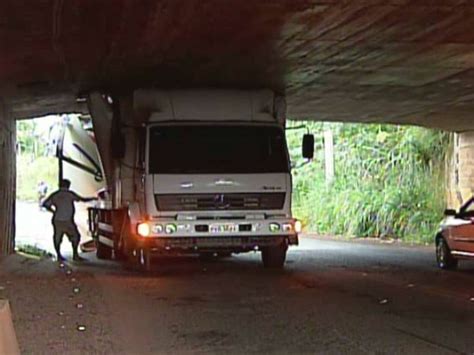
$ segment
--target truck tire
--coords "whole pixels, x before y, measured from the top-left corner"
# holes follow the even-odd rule
[[[141,260],[140,252],[136,247],[132,240],[130,236],[125,236],[123,240],[122,246],[122,250],[123,260],[128,268],[135,269],[140,265],[140,258]]]
[[[118,239],[116,256],[118,256],[117,260],[122,261],[127,269],[134,270],[138,269],[140,265],[140,258],[141,260],[140,252],[137,248],[132,235],[130,233],[130,221],[127,217],[122,228],[121,234]]]
[[[151,272],[152,260],[151,250],[150,250],[146,248],[145,249],[141,249],[141,266],[142,270],[146,272]]]
[[[121,261],[126,260],[126,254],[124,253],[122,248],[116,247],[118,248],[114,248],[114,259],[118,261]]]
[[[97,246],[96,255],[98,259],[105,260],[109,260],[113,257],[112,256],[113,249],[108,246],[104,244],[99,241],[97,241]]]
[[[282,245],[266,247],[262,248],[261,255],[263,264],[265,268],[273,268],[278,269],[283,268],[286,258],[287,249],[288,249],[287,245],[282,244]]]
[[[127,255],[126,251],[124,247],[124,242],[120,235],[119,235],[115,237],[116,242],[114,244],[114,259],[118,261],[126,261],[127,259]]]

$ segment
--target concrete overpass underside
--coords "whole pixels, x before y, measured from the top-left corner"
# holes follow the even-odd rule
[[[49,0],[33,1],[5,0],[0,3],[0,84],[2,96],[9,99],[14,117],[37,116],[45,113],[81,110],[74,99],[94,87],[108,91],[128,90],[133,87],[213,87],[270,88],[287,94],[290,118],[297,119],[405,123],[455,130],[472,129],[474,70],[474,4],[468,0],[268,0],[262,1],[222,0],[164,0],[146,1],[118,0]]]
[[[474,130],[472,115],[474,108],[474,3],[469,0],[279,0],[252,1],[234,0],[142,0],[5,0],[0,2],[0,161],[0,200],[4,204],[0,235],[11,235],[14,192],[14,132],[12,119],[62,112],[86,112],[85,104],[79,98],[92,89],[112,93],[122,93],[138,87],[176,88],[205,87],[234,88],[269,88],[287,95],[288,118],[337,121],[376,122],[413,124],[456,131]],[[7,250],[11,241],[0,238],[0,250]]]

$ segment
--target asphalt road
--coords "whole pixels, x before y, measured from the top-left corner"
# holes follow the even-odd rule
[[[103,312],[112,317],[114,339],[112,348],[114,353],[307,353],[474,353],[474,265],[467,263],[457,273],[437,271],[431,248],[419,248],[307,238],[303,238],[300,248],[291,249],[285,271],[273,271],[262,268],[259,254],[244,255],[205,264],[197,259],[160,259],[155,261],[153,272],[148,275],[127,271],[114,264],[85,266],[94,274],[106,302]]]
[[[45,276],[32,275],[35,266],[29,266],[30,271],[9,286],[19,340],[24,353],[112,353],[117,354],[180,353],[214,353],[222,354],[273,353],[292,354],[313,353],[336,354],[378,353],[433,354],[474,353],[474,263],[464,263],[458,272],[444,272],[437,269],[434,262],[434,252],[431,247],[413,247],[324,239],[302,238],[300,246],[290,250],[286,267],[283,271],[266,270],[261,266],[259,254],[247,254],[205,263],[195,258],[157,259],[150,274],[127,270],[118,263],[97,261],[91,254],[82,265],[72,264],[61,269],[57,266]],[[25,311],[27,301],[30,307],[37,307],[34,315]],[[73,284],[81,288],[77,296],[71,292]],[[88,328],[85,332],[77,332],[78,323]],[[26,295],[24,290],[27,285],[36,289]],[[76,307],[78,300],[84,304],[80,310]],[[41,268],[45,270],[52,265],[44,264]],[[35,327],[31,326],[31,318],[35,318]]]

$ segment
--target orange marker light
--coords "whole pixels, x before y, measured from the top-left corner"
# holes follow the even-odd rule
[[[294,225],[294,229],[296,233],[300,233],[302,230],[302,225],[301,221],[297,220],[296,220]]]

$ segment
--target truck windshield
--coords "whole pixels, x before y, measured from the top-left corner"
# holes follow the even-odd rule
[[[149,173],[154,174],[201,174],[224,173],[265,173],[288,172],[289,168],[284,131],[278,127],[260,126],[162,126],[150,128],[149,161]]]

